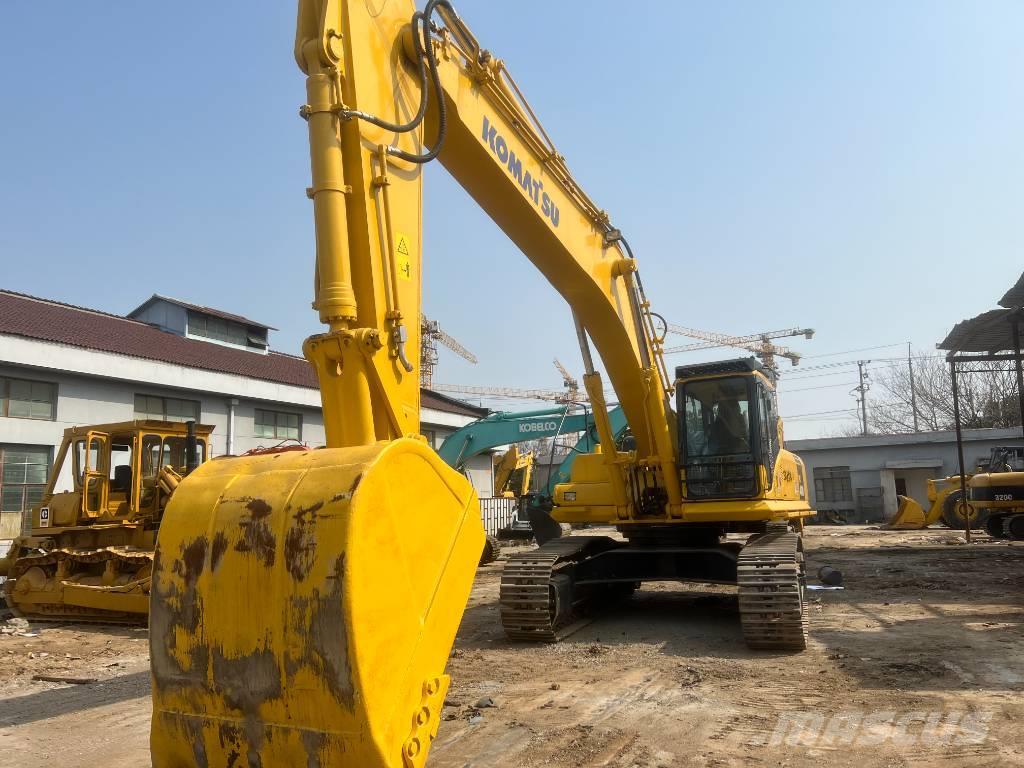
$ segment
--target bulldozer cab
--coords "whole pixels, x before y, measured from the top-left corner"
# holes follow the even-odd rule
[[[779,430],[774,388],[766,371],[755,359],[751,358],[677,367],[676,387],[680,450],[684,480],[684,495],[690,500],[702,500],[756,497],[770,487],[780,447]]]
[[[165,468],[183,476],[189,463],[187,424],[149,420],[140,420],[112,424],[77,427],[67,429],[42,502],[34,511],[33,528],[65,527],[101,521],[129,520],[141,517],[157,517],[161,509],[160,474]],[[212,427],[197,425],[194,464],[201,464],[210,457],[209,444]],[[70,491],[55,493],[54,489],[66,463],[70,463],[73,487]]]

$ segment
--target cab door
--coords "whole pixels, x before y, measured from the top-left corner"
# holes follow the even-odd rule
[[[86,436],[83,447],[82,475],[81,479],[82,499],[82,512],[84,517],[97,518],[106,512],[109,498],[109,475],[110,435],[102,432],[89,431]]]

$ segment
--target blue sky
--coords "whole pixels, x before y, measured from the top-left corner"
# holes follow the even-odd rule
[[[678,324],[740,334],[795,325],[816,327],[816,339],[792,344],[818,363],[901,354],[899,347],[841,355],[837,352],[908,341],[927,354],[957,320],[990,307],[1024,268],[1024,100],[1022,96],[1024,5],[1018,2],[636,2],[461,2],[456,5],[483,44],[504,59],[586,190],[631,239],[654,307]],[[114,1],[103,3],[5,3],[0,15],[0,88],[6,108],[0,132],[0,286],[123,313],[157,291],[251,315],[278,327],[273,346],[292,353],[318,325],[309,307],[313,251],[305,128],[295,113],[305,91],[292,57],[294,3],[229,0],[152,5]],[[558,387],[552,356],[580,369],[568,308],[508,240],[437,165],[427,174],[425,310],[481,358],[474,367],[443,351],[437,380],[470,384]],[[788,375],[781,386],[784,416],[853,408],[844,382],[855,379],[851,368]],[[789,421],[788,436],[822,435],[844,425],[841,418]],[[670,365],[703,358],[676,355]]]

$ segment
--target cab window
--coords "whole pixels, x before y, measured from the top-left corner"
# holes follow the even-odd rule
[[[750,454],[752,450],[750,416],[750,407],[746,377],[724,377],[685,384],[684,390],[686,455],[692,458],[730,456],[741,454]]]
[[[186,438],[178,436],[161,437],[156,435],[144,435],[143,440],[143,473],[145,478],[155,478],[164,466],[168,466],[182,475],[186,468]],[[204,440],[198,438],[196,448],[196,465],[203,463],[207,456],[207,446]]]
[[[160,467],[167,465],[182,475],[186,470],[186,437],[173,436],[164,438],[161,455]],[[197,439],[196,448],[196,464],[202,464],[206,457],[206,444],[202,441]]]
[[[759,422],[761,449],[761,457],[768,471],[768,480],[771,484],[774,471],[775,464],[780,448],[778,436],[778,419],[776,411],[774,395],[766,386],[759,384],[757,388],[760,402],[759,413]]]
[[[132,463],[131,444],[114,442],[111,446],[110,471],[110,493],[130,493],[132,483]]]
[[[74,446],[74,479],[76,491],[81,488],[83,474],[86,466],[86,457],[91,471],[103,471],[101,464],[102,453],[100,440],[94,439],[88,447],[86,447],[86,440],[82,438],[75,441]]]

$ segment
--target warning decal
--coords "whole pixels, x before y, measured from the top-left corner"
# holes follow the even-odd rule
[[[412,241],[409,236],[398,231],[395,235],[395,245],[396,263],[399,279],[412,280],[411,268],[412,250]]]

